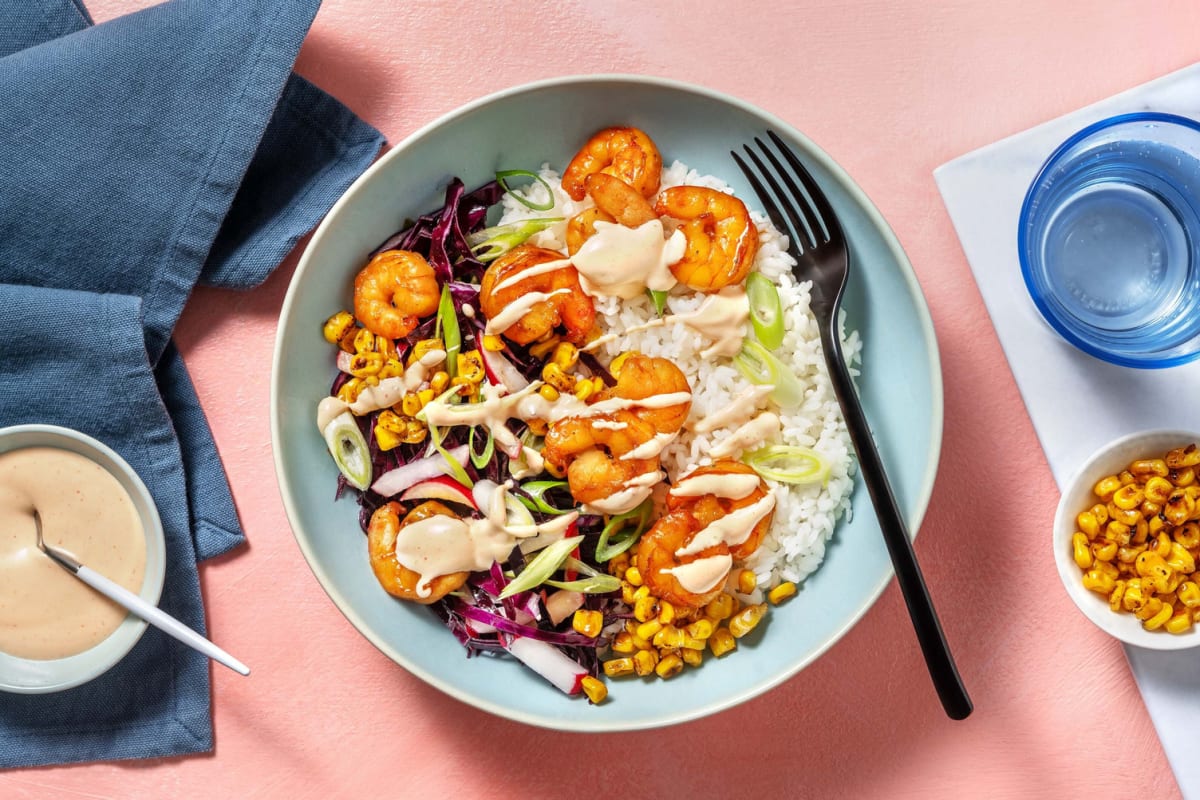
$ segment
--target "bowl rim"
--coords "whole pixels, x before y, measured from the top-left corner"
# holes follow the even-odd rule
[[[166,566],[165,534],[155,500],[143,480],[122,456],[102,442],[87,434],[69,427],[49,424],[22,424],[0,427],[0,444],[13,436],[24,434],[47,436],[48,442],[1,451],[8,452],[35,446],[62,447],[53,440],[69,440],[107,459],[120,474],[114,475],[126,490],[135,493],[144,513],[140,514],[146,539],[147,569],[139,596],[153,605],[158,605],[165,584]],[[129,612],[126,617],[111,634],[89,649],[57,661],[79,659],[80,668],[77,674],[52,684],[33,686],[11,684],[0,675],[0,692],[20,694],[47,694],[73,688],[98,678],[122,660],[138,644],[149,623]],[[87,656],[115,638],[121,636],[122,644],[107,657],[87,664]],[[5,658],[35,664],[47,662],[4,654]],[[80,453],[111,474],[114,470],[89,455]],[[159,569],[151,570],[153,564],[159,565]]]
[[[710,88],[662,77],[617,73],[563,75],[524,83],[481,96],[440,116],[413,131],[362,173],[332,206],[311,237],[299,261],[282,304],[277,329],[290,317],[297,289],[311,265],[313,253],[341,209],[351,202],[361,187],[414,144],[442,126],[487,106],[521,94],[582,85],[612,83],[658,88],[693,95],[734,107],[806,145],[807,153],[853,199],[901,268],[901,277],[913,299],[930,366],[929,384],[931,399],[929,437],[931,454],[909,520],[911,538],[915,539],[928,508],[940,460],[944,425],[944,393],[939,350],[930,311],[910,261],[893,230],[864,191],[832,157],[795,127],[778,116],[744,100]],[[825,653],[868,613],[895,574],[889,562],[880,581],[865,595],[862,604],[820,647],[770,678],[738,694],[644,722],[614,722],[567,715],[551,719],[471,695],[434,673],[421,668],[374,633],[338,591],[303,535],[291,488],[284,479],[285,465],[279,444],[285,440],[280,423],[280,366],[285,345],[284,337],[277,336],[273,355],[270,400],[271,428],[276,479],[293,535],[317,581],[344,617],[375,647],[413,675],[455,699],[505,719],[543,728],[571,732],[618,732],[659,728],[702,718],[733,707],[762,694],[788,680]]]
[[[1135,356],[1112,352],[1096,345],[1078,335],[1062,322],[1037,286],[1033,267],[1028,256],[1029,243],[1026,231],[1036,197],[1041,196],[1039,188],[1044,178],[1060,159],[1080,142],[1104,130],[1131,122],[1158,122],[1188,129],[1200,135],[1200,122],[1180,115],[1154,111],[1140,111],[1120,114],[1101,119],[1077,131],[1060,144],[1042,164],[1027,190],[1018,215],[1017,232],[1017,252],[1023,280],[1029,296],[1042,317],[1060,336],[1080,350],[1104,361],[1121,366],[1144,369],[1162,369],[1189,363],[1200,357],[1200,345],[1192,352],[1165,358],[1150,356]]]
[[[1133,432],[1111,441],[1094,451],[1071,476],[1065,484],[1057,505],[1050,539],[1058,574],[1068,595],[1081,613],[1100,630],[1125,644],[1148,649],[1168,651],[1189,649],[1200,645],[1200,626],[1193,626],[1191,631],[1179,635],[1144,630],[1139,623],[1135,626],[1128,623],[1136,620],[1132,615],[1113,612],[1101,596],[1084,588],[1081,581],[1082,572],[1068,552],[1072,535],[1075,531],[1074,518],[1082,509],[1069,502],[1072,494],[1089,488],[1111,471],[1098,469],[1100,464],[1116,457],[1117,453],[1143,443],[1162,441],[1182,443],[1190,441],[1200,444],[1200,433],[1183,429],[1163,428]]]

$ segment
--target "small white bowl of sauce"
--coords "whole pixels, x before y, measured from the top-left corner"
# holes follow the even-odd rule
[[[33,694],[65,690],[96,678],[121,660],[135,645],[148,625],[64,571],[37,548],[36,529],[30,509],[36,503],[46,543],[64,548],[83,563],[157,605],[165,577],[165,546],[161,521],[151,495],[137,474],[117,453],[95,439],[67,428],[43,424],[0,428],[0,691]]]

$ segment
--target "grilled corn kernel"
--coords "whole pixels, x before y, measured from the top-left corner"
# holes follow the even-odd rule
[[[701,665],[703,661],[703,649],[684,649],[680,650],[679,655],[682,659],[684,663],[690,666],[697,667]]]
[[[1195,469],[1191,467],[1180,469],[1173,469],[1169,472],[1168,479],[1177,487],[1184,488],[1193,485],[1196,479],[1195,474]]]
[[[1173,449],[1166,454],[1165,461],[1166,466],[1171,469],[1177,469],[1195,466],[1200,464],[1200,449],[1194,443],[1186,446],[1186,447]]]
[[[494,334],[485,334],[483,337],[483,345],[484,349],[490,352],[497,352],[503,350],[505,346],[501,337]]]
[[[794,582],[786,581],[771,589],[768,593],[768,599],[772,605],[779,605],[796,594],[798,590]]]
[[[605,389],[605,385],[604,381],[600,377],[596,376],[591,379],[592,384],[595,392],[599,392]]]
[[[529,351],[531,355],[539,360],[544,361],[548,358],[561,339],[552,332],[542,339],[534,343],[529,346]]]
[[[1099,572],[1107,575],[1115,580],[1119,576],[1120,571],[1114,564],[1107,562],[1097,562],[1093,564],[1093,568]]]
[[[1108,596],[1111,592],[1115,585],[1115,580],[1110,576],[1096,569],[1092,569],[1085,573],[1082,580],[1082,584],[1085,588],[1099,593]],[[1129,591],[1127,587],[1126,594],[1127,598]]]
[[[1097,503],[1089,510],[1095,517],[1099,526],[1102,528],[1108,521],[1108,515],[1106,505],[1102,503]]]
[[[346,403],[353,403],[366,385],[361,378],[351,378],[339,388],[336,397]]]
[[[1143,588],[1142,580],[1139,578],[1132,578],[1127,581],[1121,604],[1126,611],[1135,611],[1143,607],[1149,598],[1148,594]],[[1087,586],[1087,577],[1085,574],[1084,588],[1092,588]]]
[[[686,626],[684,630],[687,635],[696,639],[705,640],[711,636],[715,627],[711,621],[707,619],[700,619]]]
[[[1147,549],[1138,555],[1135,562],[1135,568],[1139,576],[1147,578],[1154,574],[1158,568],[1167,566],[1165,560],[1156,552]]]
[[[678,655],[668,655],[658,662],[654,670],[657,675],[663,679],[669,679],[683,670],[683,661]]]
[[[384,356],[376,352],[359,352],[352,356],[348,369],[351,375],[364,378],[378,375],[384,364]]]
[[[602,612],[594,610],[587,610],[579,609],[573,614],[572,621],[572,628],[579,633],[592,638],[599,636],[603,627],[603,616]]]
[[[1093,555],[1088,546],[1088,540],[1086,534],[1082,532],[1077,532],[1073,534],[1072,540],[1073,558],[1078,567],[1085,570],[1091,568],[1093,563]]]
[[[1078,529],[1082,532],[1090,539],[1096,538],[1100,531],[1100,525],[1094,514],[1090,510],[1081,512],[1077,516],[1076,521]]]
[[[672,625],[664,625],[654,636],[652,641],[655,646],[661,648],[677,648],[682,646],[685,636],[684,632]]]
[[[1195,571],[1196,567],[1195,560],[1189,551],[1183,546],[1177,542],[1171,542],[1168,556],[1166,558],[1166,562],[1168,566],[1177,571],[1185,574],[1189,574]]]
[[[384,363],[377,376],[382,380],[395,377],[402,377],[404,373],[404,367],[402,363],[394,357],[389,357]]]
[[[427,388],[425,389],[421,389],[417,394],[419,401],[420,407],[423,408],[434,399],[434,393],[432,388]]]
[[[541,376],[544,381],[561,392],[572,393],[575,385],[575,379],[564,371],[557,363],[548,363],[542,369]]]
[[[420,410],[422,406],[418,395],[414,392],[410,392],[403,395],[400,405],[404,414],[411,417],[416,415]]]
[[[643,623],[653,620],[657,617],[658,609],[657,599],[649,596],[643,596],[636,600],[634,606],[634,618]]]
[[[427,427],[419,421],[414,419],[409,419],[406,424],[406,429],[402,440],[408,443],[418,443],[424,440],[427,434]]]
[[[1118,477],[1113,474],[1102,479],[1094,486],[1093,491],[1095,495],[1103,500],[1107,501],[1122,485]]]
[[[574,395],[578,400],[585,401],[595,393],[594,384],[589,380],[580,380],[575,384]]]
[[[676,618],[676,611],[674,605],[665,600],[660,600],[658,616],[658,621],[665,625],[673,623]]]
[[[1130,466],[1130,471],[1136,476],[1143,478],[1147,478],[1151,476],[1165,477],[1169,470],[1167,465],[1163,459],[1141,459],[1133,462]]]
[[[1143,622],[1161,613],[1164,606],[1163,602],[1157,598],[1152,597],[1147,600],[1143,606],[1135,611],[1134,615]]]
[[[635,672],[640,676],[645,676],[651,674],[655,669],[658,663],[658,653],[652,649],[646,649],[640,650],[633,656],[634,668]]]
[[[1149,535],[1149,529],[1148,524],[1145,519],[1138,519],[1130,540],[1134,543],[1140,543],[1145,542]]]
[[[410,366],[429,353],[435,351],[444,351],[445,345],[441,339],[424,339],[415,343],[411,349],[406,360],[406,364]]]
[[[1092,544],[1091,548],[1094,559],[1100,561],[1110,562],[1118,555],[1118,548],[1117,543],[1104,540]]]
[[[710,650],[714,656],[719,657],[735,649],[736,649],[736,642],[733,636],[727,628],[721,628],[716,630],[713,634],[707,641]]]
[[[560,395],[559,391],[553,386],[549,384],[543,384],[538,388],[538,392],[545,400],[552,402],[558,399]]]
[[[1163,625],[1164,629],[1173,634],[1181,634],[1186,632],[1191,629],[1193,620],[1190,612],[1186,609],[1181,609],[1175,611],[1168,621]]]
[[[630,657],[624,657],[610,660],[603,662],[603,670],[606,675],[612,677],[616,677],[633,673],[635,669],[634,659]]]
[[[1172,535],[1175,541],[1186,548],[1192,549],[1200,547],[1200,524],[1194,521],[1190,521],[1172,530]]]
[[[598,679],[589,675],[582,678],[580,684],[583,692],[592,704],[599,704],[607,697],[608,691],[606,685]]]
[[[634,643],[632,634],[626,631],[621,631],[614,637],[611,648],[614,652],[624,654],[632,654],[637,649]]]
[[[379,415],[376,422],[376,431],[382,429],[399,434],[404,432],[406,423],[406,418],[401,416],[390,410],[384,410]]]
[[[545,436],[548,430],[548,423],[544,420],[535,418],[527,421],[527,424],[530,432],[535,436]],[[562,477],[560,475],[555,477]]]
[[[639,600],[643,598],[650,598],[650,592],[649,587],[643,586],[639,586],[634,593],[635,600]],[[636,567],[636,563],[634,566]]]
[[[436,396],[440,396],[448,388],[450,379],[448,372],[444,371],[439,371],[434,374],[430,380],[430,387]]]
[[[625,579],[629,584],[639,587],[643,585],[643,581],[640,570],[635,566],[631,566],[626,570]]]
[[[1162,507],[1161,503],[1160,503],[1147,499],[1139,506],[1139,511],[1146,520],[1161,513]]]
[[[1129,526],[1114,520],[1108,523],[1105,528],[1105,537],[1121,545],[1129,544],[1131,538]]]
[[[1195,508],[1195,502],[1184,491],[1176,489],[1166,501],[1163,508],[1162,515],[1167,523],[1174,525],[1181,525],[1187,521],[1190,515]]]
[[[479,383],[486,377],[481,356],[478,350],[470,350],[458,354],[456,361],[458,375],[465,378],[472,383]]]
[[[1170,481],[1165,478],[1156,475],[1147,479],[1143,491],[1146,499],[1153,502],[1161,504],[1165,502],[1171,494],[1174,488]]]
[[[1112,502],[1119,508],[1125,510],[1132,510],[1137,509],[1145,498],[1142,490],[1137,483],[1124,485],[1113,494]]]
[[[376,336],[367,329],[363,328],[357,330],[353,342],[353,352],[357,353],[370,352],[374,352],[376,347]]]
[[[663,625],[656,619],[653,618],[638,625],[636,631],[636,635],[643,639],[653,642],[654,636],[663,629]]]
[[[730,619],[728,626],[731,634],[736,638],[742,638],[757,626],[765,613],[767,608],[766,604],[755,604],[747,607]]]
[[[1165,559],[1170,553],[1172,541],[1165,531],[1160,531],[1156,536],[1154,542],[1149,545],[1149,549],[1153,550],[1156,554]]]
[[[734,611],[733,603],[734,599],[729,593],[722,592],[705,606],[705,616],[718,621],[728,618]]]
[[[1108,508],[1110,519],[1121,523],[1131,528],[1135,526],[1142,517],[1136,507],[1131,509],[1123,509],[1119,507],[1114,503],[1110,501]]]
[[[404,441],[403,435],[381,427],[377,426],[374,433],[376,443],[380,450],[385,451],[389,451],[396,447]]]
[[[323,336],[329,343],[337,345],[355,328],[356,322],[352,314],[348,311],[342,310],[329,317],[323,325]]]
[[[1121,603],[1127,582],[1123,580],[1117,580],[1112,591],[1109,596],[1109,601],[1110,609],[1115,612],[1119,612],[1121,608]]]
[[[623,602],[628,605],[631,605],[635,602],[636,598],[634,597],[635,587],[630,584],[627,581],[622,584],[621,593]]]
[[[743,594],[749,594],[754,591],[757,585],[757,578],[755,574],[752,570],[742,569],[737,576],[737,587],[739,592]]]
[[[613,359],[608,368],[610,374],[617,378],[624,364],[629,357],[636,353],[636,351],[626,351]]]
[[[1148,619],[1143,620],[1143,627],[1147,630],[1156,630],[1160,628],[1173,617],[1174,611],[1173,606],[1163,603],[1158,613]]]
[[[1195,581],[1189,580],[1182,583],[1178,586],[1176,591],[1179,601],[1185,606],[1190,609],[1200,608],[1200,586]]]
[[[579,352],[577,347],[569,342],[560,342],[555,348],[553,355],[552,361],[564,371],[571,369],[579,361]]]

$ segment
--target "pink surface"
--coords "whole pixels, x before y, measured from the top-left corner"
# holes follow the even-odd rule
[[[671,729],[623,735],[563,735],[500,720],[442,695],[393,664],[353,630],[319,588],[293,541],[273,477],[268,411],[269,368],[277,317],[296,259],[294,255],[263,288],[243,294],[201,289],[186,309],[178,336],[226,464],[251,545],[201,569],[212,634],[255,669],[250,679],[215,670],[216,753],[212,756],[15,771],[0,775],[0,796],[308,798],[391,796],[535,797],[613,790],[629,796],[717,796],[785,790],[810,797],[1175,797],[1180,796],[1117,643],[1098,632],[1075,610],[1059,584],[1047,546],[1057,493],[930,173],[953,156],[1198,60],[1200,9],[1192,2],[1010,0],[769,0],[751,10],[706,0],[661,2],[583,2],[474,3],[468,19],[458,2],[327,0],[299,59],[298,70],[346,102],[394,141],[474,97],[530,80],[565,74],[620,71],[672,77],[736,94],[797,125],[842,164],[874,199],[903,242],[929,300],[943,358],[946,413],[944,449],[937,487],[916,548],[977,711],[966,723],[949,722],[938,707],[894,584],[859,625],[819,661],[776,691],[715,717]],[[141,0],[90,0],[98,21],[150,4]]]

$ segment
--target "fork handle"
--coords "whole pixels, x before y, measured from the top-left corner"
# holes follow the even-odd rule
[[[822,327],[823,345],[834,391],[841,406],[851,439],[858,456],[859,467],[874,506],[895,573],[936,691],[948,717],[957,720],[965,719],[973,708],[950,651],[915,555],[908,529],[895,499],[842,352],[836,325],[837,314],[835,310],[830,321]]]

